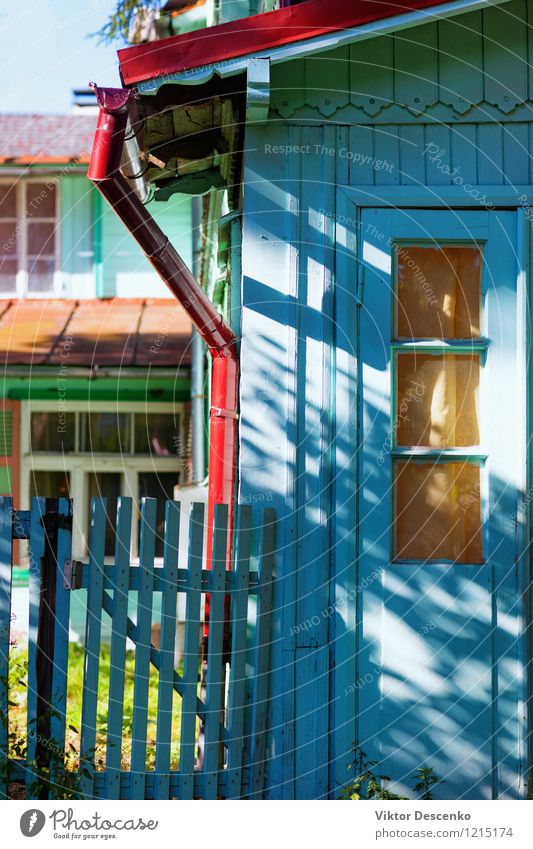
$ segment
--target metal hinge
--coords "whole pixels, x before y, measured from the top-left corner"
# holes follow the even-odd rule
[[[71,559],[73,560],[66,560],[64,567],[64,588],[70,590],[76,590],[82,588],[83,570],[84,565],[82,561]]]

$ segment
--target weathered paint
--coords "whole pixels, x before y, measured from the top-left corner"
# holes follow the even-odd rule
[[[525,564],[518,541],[516,552],[503,516],[518,514],[517,536],[528,534],[524,515],[529,505],[524,474],[525,428],[512,437],[496,400],[516,379],[515,403],[524,411],[526,342],[523,329],[515,339],[515,326],[524,326],[524,295],[517,283],[528,275],[527,234],[533,197],[530,160],[533,149],[527,27],[533,4],[516,0],[503,6],[272,68],[272,112],[268,124],[248,126],[245,146],[242,264],[242,357],[239,498],[246,504],[264,498],[274,505],[280,519],[272,658],[270,758],[267,771],[268,794],[275,798],[336,796],[349,777],[353,743],[387,764],[383,769],[409,788],[409,772],[425,761],[447,779],[436,791],[436,797],[516,798],[525,796],[527,762],[524,711],[527,648],[521,609]],[[501,358],[508,366],[489,378],[497,415],[492,417],[492,457],[486,468],[493,497],[504,499],[486,528],[501,539],[502,556],[484,567],[416,568],[410,576],[383,553],[377,578],[362,537],[365,469],[374,468],[365,432],[359,371],[384,353],[378,343],[360,335],[368,283],[358,259],[363,218],[371,207],[453,207],[482,211],[512,247],[492,259],[500,287],[494,295],[507,307],[494,332],[509,345]],[[397,649],[415,662],[419,652],[428,657],[434,682],[449,682],[440,699],[425,693],[419,711],[408,712],[404,725],[394,719],[404,703],[391,687]],[[449,740],[479,713],[478,735],[486,732],[492,743],[481,745],[473,766],[460,765],[459,745]],[[456,699],[469,664],[480,672],[472,693]],[[403,607],[406,594],[424,598],[414,617]],[[375,625],[377,643],[369,654],[364,637],[380,616],[385,625]],[[429,230],[438,234],[444,212],[428,212]],[[479,615],[469,622],[469,599],[479,599]],[[414,671],[406,686],[410,699],[418,685]],[[453,611],[439,608],[444,595],[456,603]],[[378,317],[384,306],[383,293],[371,309]],[[427,730],[428,717],[441,711],[433,730]],[[494,36],[506,27],[505,49]],[[420,634],[427,622],[439,620],[434,630]],[[453,234],[455,214],[443,225]],[[453,658],[464,660],[456,673]]]

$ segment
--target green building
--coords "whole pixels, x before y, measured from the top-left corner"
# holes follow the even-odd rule
[[[174,487],[190,481],[189,400],[190,396],[191,324],[110,209],[105,207],[85,175],[97,119],[90,108],[68,115],[0,115],[0,362],[2,367],[0,437],[0,492],[14,495],[16,505],[26,508],[32,495],[56,496],[69,493],[76,505],[75,556],[85,555],[90,497],[96,494],[107,496],[111,516],[119,494],[132,495],[137,502],[145,495],[160,498],[162,515],[164,500],[173,495]],[[192,263],[192,203],[189,197],[175,195],[169,204],[150,203],[155,215],[178,247],[187,265]],[[109,523],[107,544],[111,553],[114,537]]]

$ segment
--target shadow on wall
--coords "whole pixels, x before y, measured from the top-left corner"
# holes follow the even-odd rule
[[[361,541],[362,556],[356,557],[357,508],[374,504],[381,489],[377,454],[374,476],[358,489],[356,470],[358,455],[370,449],[354,439],[356,379],[349,362],[357,357],[356,325],[350,328],[320,278],[334,246],[326,234],[307,225],[317,210],[289,213],[277,198],[290,187],[282,181],[248,186],[249,205],[258,215],[248,214],[244,251],[253,254],[256,274],[243,277],[243,372],[241,390],[241,501],[270,500],[280,517],[272,663],[270,794],[279,797],[293,780],[297,798],[316,798],[341,789],[352,777],[346,769],[354,743],[380,764],[380,771],[394,778],[393,791],[408,796],[416,767],[431,766],[443,781],[434,790],[435,799],[519,798],[524,795],[525,751],[524,579],[514,563],[516,492],[505,480],[491,479],[491,524],[501,544],[490,565],[391,565],[388,547],[377,540]],[[372,444],[383,444],[390,434],[390,416],[379,397],[368,416],[382,436]],[[342,397],[332,395],[329,352],[333,344],[337,353],[337,386],[347,386]],[[342,290],[350,311],[355,306],[346,281],[336,280],[337,294]],[[297,714],[294,731],[287,720],[293,711]],[[289,252],[298,258],[292,267]]]

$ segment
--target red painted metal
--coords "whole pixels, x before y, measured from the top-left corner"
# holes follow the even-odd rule
[[[175,73],[229,59],[271,49],[337,31],[348,29],[409,12],[440,5],[447,0],[404,0],[400,2],[388,2],[381,0],[308,0],[306,2],[158,41],[129,47],[118,51],[122,79],[125,85],[131,85],[141,81]]]
[[[237,396],[239,365],[235,335],[206,295],[178,253],[135,193],[132,186],[119,171],[131,91],[102,89],[94,86],[100,107],[100,114],[88,176],[124,223],[151,263],[188,315],[206,344],[213,360],[212,370],[208,499],[208,565],[211,559],[214,507],[218,502],[229,506],[228,569],[231,564],[230,558],[232,537],[237,433]]]

